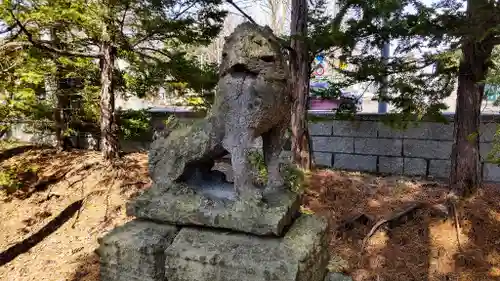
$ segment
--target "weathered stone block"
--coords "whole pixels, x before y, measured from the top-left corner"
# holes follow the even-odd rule
[[[390,139],[368,138],[356,138],[354,141],[354,152],[357,154],[367,154],[389,156],[402,156],[402,139]]]
[[[490,123],[481,123],[480,128],[480,141],[483,142],[491,142],[494,140],[494,136],[497,130],[497,124],[492,122],[488,122]]]
[[[351,170],[361,171],[376,172],[377,168],[377,156],[354,155],[352,154],[334,154],[334,168],[340,169]]]
[[[114,229],[100,240],[100,246],[97,251],[100,257],[100,280],[105,281],[164,281],[165,250],[170,244],[178,232],[178,228],[174,226],[157,224],[153,222],[134,220]]]
[[[378,169],[379,167],[379,172],[383,173],[392,174],[402,174],[403,172],[404,162],[404,158],[400,157],[379,157],[379,164]]]
[[[332,135],[332,121],[328,120],[330,121],[311,122],[308,124],[309,134],[312,136],[328,136]]]
[[[451,160],[430,160],[429,163],[429,176],[432,176],[436,178],[445,178],[449,177],[451,168]]]
[[[318,165],[331,167],[332,165],[332,163],[333,155],[330,153],[314,152],[314,159],[316,164]]]
[[[486,161],[488,160],[488,156],[491,151],[493,147],[493,143],[480,143],[480,151],[481,159],[482,161]]]
[[[299,196],[284,188],[274,192],[264,193],[263,203],[259,204],[237,200],[233,184],[214,185],[189,186],[180,183],[167,186],[161,185],[155,185],[139,196],[133,201],[127,204],[127,215],[179,225],[194,225],[234,230],[259,235],[281,235],[285,227],[289,225],[297,214],[299,209]]]
[[[416,126],[410,126],[407,130],[403,131],[403,138],[416,139],[441,140],[453,140],[453,132],[454,128],[452,123],[450,124],[439,123],[431,122],[422,122],[419,126],[415,127]]]
[[[425,176],[427,172],[427,160],[419,158],[404,158],[404,173],[405,175],[414,176]]]
[[[411,125],[405,130],[394,129],[382,123],[379,124],[378,137],[387,138],[398,138],[417,139],[440,140],[453,140],[453,124],[448,124],[432,122],[422,122],[417,126]]]
[[[490,163],[484,163],[483,166],[483,177],[484,181],[491,182],[500,182],[500,168],[498,165]]]
[[[444,141],[422,140],[415,140],[403,139],[403,152],[404,156],[433,159],[449,159],[451,154],[452,146],[452,141]]]
[[[377,137],[377,133],[378,123],[373,121],[348,121],[335,120],[333,123],[333,128],[332,135],[337,136],[360,137]]]
[[[319,165],[324,166],[331,167],[333,162],[333,154],[329,153],[321,152],[314,152],[314,160],[318,166]]]
[[[303,215],[297,219],[284,238],[261,237],[237,233],[231,233],[205,229],[193,228],[183,228],[173,242],[166,250],[165,279],[169,281],[250,281],[323,281],[326,274],[326,268],[328,261],[328,252],[327,225],[326,221],[315,216]]]
[[[313,151],[324,152],[331,152],[350,153],[354,153],[354,142],[353,138],[349,137],[328,137],[314,136],[310,138],[312,138],[313,146]]]
[[[382,123],[383,122],[378,122],[378,137],[383,138],[402,138],[403,136],[403,130],[396,129]]]

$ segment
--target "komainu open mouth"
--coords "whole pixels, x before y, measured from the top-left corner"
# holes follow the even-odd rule
[[[242,64],[235,64],[226,72],[231,73],[247,73],[256,75],[259,74],[255,72],[250,70],[246,65]]]

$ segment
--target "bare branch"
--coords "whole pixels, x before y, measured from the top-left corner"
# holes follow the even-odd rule
[[[167,57],[171,57],[174,55],[170,53],[169,53],[166,51],[160,50],[155,48],[143,47],[139,49],[142,49],[140,50],[149,51],[155,53],[157,53]],[[144,53],[143,54],[144,56]]]
[[[175,20],[179,19],[182,15],[192,8],[197,2],[198,1],[194,1],[194,2],[183,10],[178,13],[174,18],[174,20]]]
[[[95,54],[89,53],[75,52],[58,49],[48,45],[42,42],[35,40],[32,35],[25,27],[17,18],[13,12],[12,10],[8,10],[13,18],[18,26],[19,26],[22,32],[26,35],[29,42],[34,46],[42,50],[43,50],[61,55],[75,57],[98,58],[102,57],[100,53]]]
[[[239,6],[235,4],[233,0],[225,0],[230,4],[243,15],[246,19],[252,23],[257,25],[257,24],[253,18],[242,10]]]
[[[123,33],[124,25],[126,18],[126,16],[130,6],[130,5],[129,1],[126,5],[122,18],[120,22],[120,32]]]

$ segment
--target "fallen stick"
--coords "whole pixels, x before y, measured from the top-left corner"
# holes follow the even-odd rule
[[[388,218],[379,220],[371,229],[364,239],[363,238],[362,248],[363,250],[368,242],[368,241],[377,231],[382,225],[388,224],[392,224],[391,226],[393,227],[402,223],[401,220],[403,218],[413,214],[416,211],[420,209],[425,205],[421,203],[416,203],[404,209],[404,210],[392,215]]]

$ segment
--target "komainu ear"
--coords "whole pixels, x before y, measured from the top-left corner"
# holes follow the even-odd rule
[[[273,33],[273,32],[272,28],[267,25],[266,26],[265,25],[263,29],[266,33],[267,32]]]

